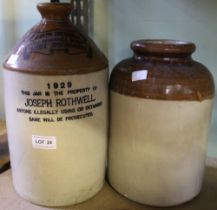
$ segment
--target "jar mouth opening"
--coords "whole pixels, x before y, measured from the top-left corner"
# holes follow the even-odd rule
[[[194,43],[186,41],[169,39],[146,39],[142,40],[137,40],[132,42],[131,45],[132,50],[137,54],[157,53],[176,54],[191,54],[196,50],[196,46]]]
[[[61,2],[63,3],[53,2],[48,3],[50,2],[42,2],[44,3],[39,3],[36,5],[40,7],[41,5],[41,7],[48,6],[53,6],[51,5],[56,6],[60,6],[58,7],[65,6],[70,6],[71,8],[72,4],[71,3]]]
[[[147,39],[145,40],[137,40],[136,42],[151,44],[155,44],[166,45],[184,45],[193,44],[190,42],[180,40],[168,39]]]

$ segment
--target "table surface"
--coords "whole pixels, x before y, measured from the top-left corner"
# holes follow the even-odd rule
[[[180,206],[169,208],[155,208],[148,206],[138,204],[127,199],[122,196],[116,192],[106,183],[105,183],[104,187],[96,196],[89,200],[81,204],[70,207],[64,208],[58,208],[59,209],[64,210],[156,210],[160,209],[169,210],[217,210],[217,159],[208,159],[207,164],[203,188],[199,196],[190,202]],[[57,209],[57,208],[47,208],[34,205],[24,200],[18,196],[15,192],[13,188],[11,175],[11,171],[9,170],[4,173],[0,175],[0,210],[40,210]],[[0,122],[0,147],[2,148],[0,151],[0,165],[5,162],[9,160],[6,138],[4,129],[5,129],[4,123]]]
[[[6,127],[5,122],[0,120],[0,168],[6,163],[9,161],[9,156],[8,147],[7,140]]]
[[[103,189],[93,198],[81,204],[70,207],[64,208],[58,208],[64,210],[73,210],[156,210],[160,209],[179,210],[217,210],[217,169],[212,166],[207,166],[205,175],[204,186],[200,195],[196,198],[190,202],[183,205],[177,207],[167,208],[155,208],[138,204],[127,199],[122,196],[116,192],[106,183]],[[38,210],[55,209],[53,208],[46,208],[37,206],[30,203],[22,199],[15,193],[12,185],[11,176],[11,172],[10,170],[0,175],[0,210]]]

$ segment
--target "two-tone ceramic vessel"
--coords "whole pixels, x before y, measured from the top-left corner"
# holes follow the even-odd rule
[[[134,52],[134,56],[119,63],[114,69],[111,76],[110,88],[111,100],[111,123],[109,157],[109,179],[112,186],[119,192],[125,196],[135,201],[145,204],[157,206],[172,206],[188,201],[197,196],[201,189],[203,178],[207,147],[207,143],[214,93],[214,83],[212,75],[205,66],[193,60],[191,56],[195,49],[195,45],[192,43],[170,40],[140,40],[132,43],[131,47]]]
[[[108,81],[107,60],[91,40],[75,28],[69,19],[72,8],[72,4],[56,3],[45,3],[37,5],[43,19],[28,32],[13,50],[11,54],[4,63],[4,75],[5,101],[8,135],[14,187],[20,196],[36,204],[48,206],[66,206],[84,201],[95,195],[103,187],[105,170],[107,139],[107,91]]]

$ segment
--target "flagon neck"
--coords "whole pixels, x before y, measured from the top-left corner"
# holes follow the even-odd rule
[[[39,3],[37,6],[38,9],[43,19],[50,20],[56,20],[69,21],[69,17],[73,9],[73,5],[68,3]]]

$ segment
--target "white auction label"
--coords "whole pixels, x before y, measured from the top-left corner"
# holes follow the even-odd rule
[[[134,71],[132,74],[132,82],[144,80],[146,80],[148,76],[148,70],[142,70],[138,71]]]
[[[51,136],[44,136],[32,135],[32,147],[38,149],[52,150],[57,149],[56,138],[57,137]]]

